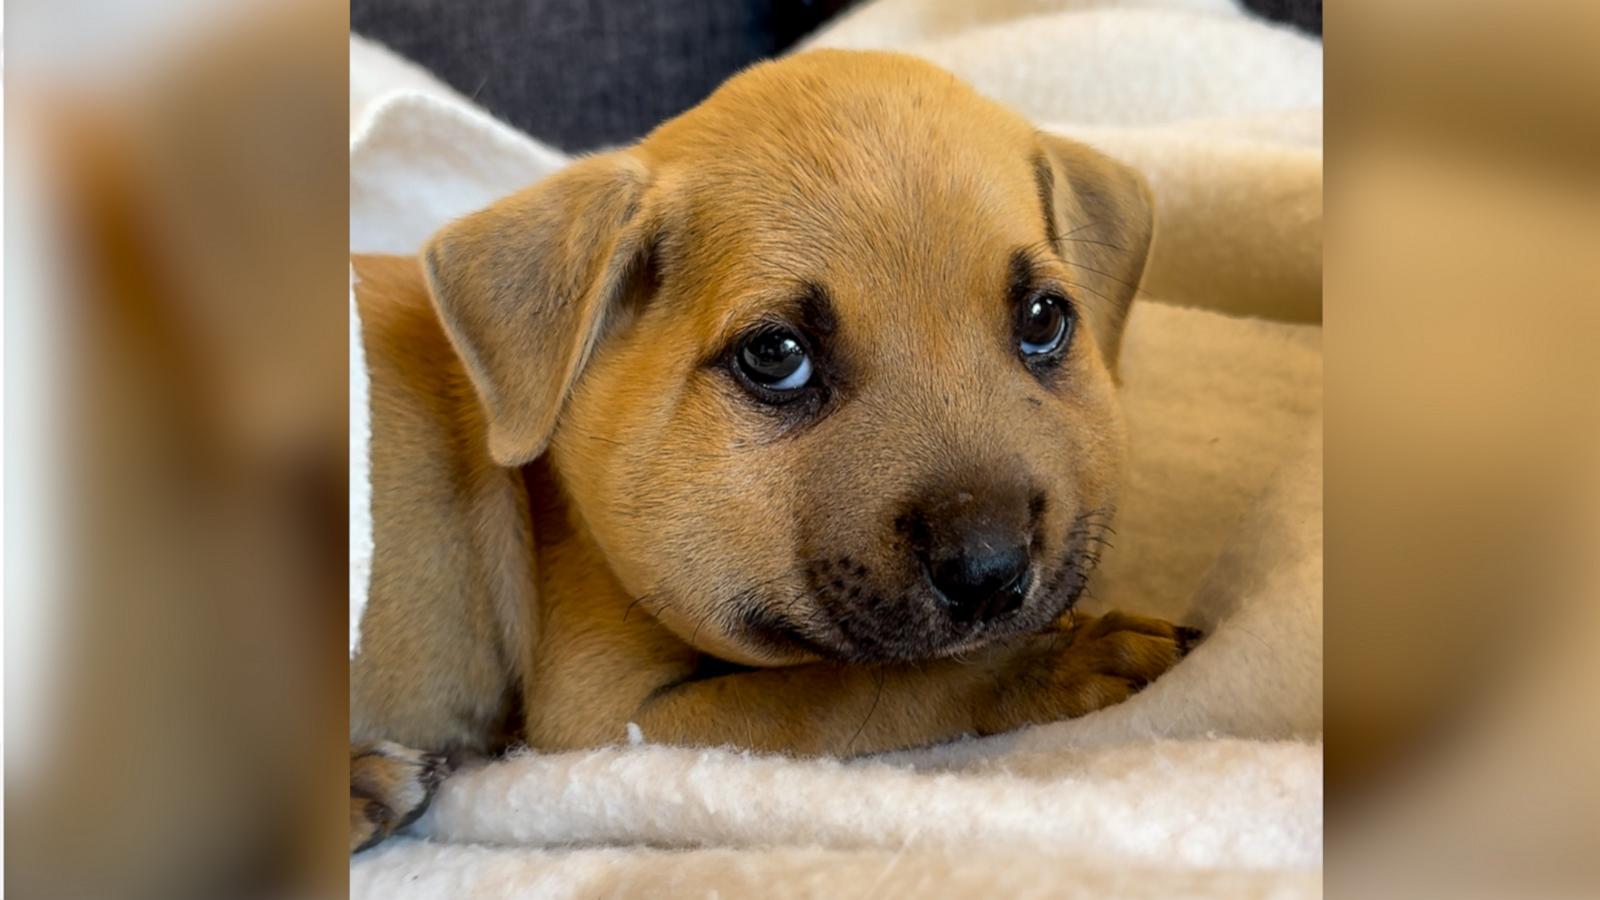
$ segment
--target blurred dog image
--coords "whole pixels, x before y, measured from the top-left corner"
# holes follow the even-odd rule
[[[371,385],[374,566],[359,655],[351,660],[351,850],[373,845],[420,814],[451,753],[492,753],[516,741],[547,751],[621,743],[632,725],[650,742],[833,756],[873,753],[1078,716],[1120,701],[1174,665],[1199,634],[1162,621],[1125,615],[1072,616],[1115,513],[1124,442],[1113,376],[1124,321],[1142,272],[1153,229],[1150,196],[1138,174],[1078,144],[1048,136],[932,65],[894,54],[818,51],[752,67],[633,147],[587,158],[488,209],[449,224],[415,258],[354,259]]]

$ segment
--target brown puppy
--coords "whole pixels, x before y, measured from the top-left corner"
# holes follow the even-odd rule
[[[1119,701],[1175,663],[1193,634],[1162,622],[1116,615],[1075,623],[1069,613],[1094,565],[1117,497],[1123,438],[1111,371],[1151,237],[1151,203],[1138,175],[1084,147],[1044,135],[934,66],[898,54],[814,52],[751,68],[632,148],[583,159],[537,185],[444,228],[416,259],[356,260],[371,384],[374,568],[360,654],[352,661],[352,847],[374,843],[417,812],[439,771],[437,761],[376,740],[432,751],[491,752],[513,738],[549,751],[619,743],[634,722],[648,741],[810,754],[852,754],[902,748],[1084,714]]]

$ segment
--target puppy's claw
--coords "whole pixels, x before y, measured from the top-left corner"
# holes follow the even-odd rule
[[[430,787],[437,787],[454,770],[447,755],[441,754],[425,754],[423,758],[423,770],[419,777],[422,782]]]
[[[1179,625],[1174,627],[1180,657],[1185,656],[1205,638],[1204,632],[1197,628]]]

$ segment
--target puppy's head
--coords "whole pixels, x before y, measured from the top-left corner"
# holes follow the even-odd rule
[[[707,651],[744,663],[928,658],[1047,625],[1074,602],[1096,557],[1098,534],[1115,501],[1123,438],[1111,377],[1123,322],[1152,236],[1149,196],[1136,174],[1086,148],[1044,135],[940,70],[906,56],[818,51],[750,69],[631,149],[585,159],[516,196],[447,227],[424,251],[434,301],[489,411],[491,451],[503,465],[522,464],[547,451],[572,508],[622,581],[661,622]]]

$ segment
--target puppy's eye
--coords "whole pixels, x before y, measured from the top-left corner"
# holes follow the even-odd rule
[[[744,340],[735,351],[735,363],[739,373],[746,381],[763,391],[781,395],[798,391],[808,385],[812,380],[813,366],[800,339],[793,332],[779,328],[759,332]]]
[[[1075,317],[1069,302],[1065,298],[1051,292],[1039,292],[1028,297],[1021,306],[1016,332],[1019,349],[1025,359],[1038,360],[1059,352],[1069,341]]]

